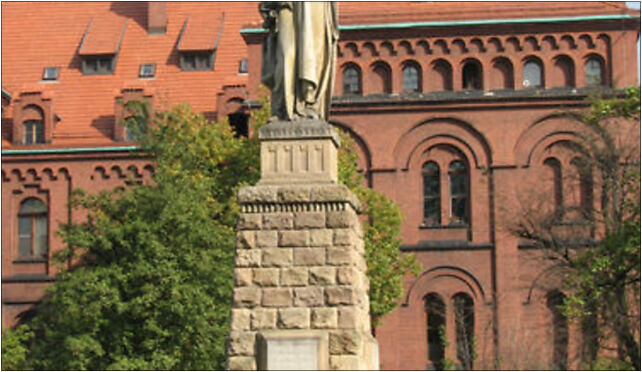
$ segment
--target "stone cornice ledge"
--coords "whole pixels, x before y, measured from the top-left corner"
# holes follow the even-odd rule
[[[303,184],[301,185],[264,185],[250,186],[240,189],[237,196],[243,213],[255,213],[289,211],[340,210],[348,204],[357,212],[362,212],[361,204],[356,196],[343,184]]]
[[[271,121],[266,125],[259,129],[259,140],[287,140],[316,139],[331,138],[338,147],[340,142],[338,135],[331,125],[322,120],[308,119],[302,119],[294,121],[283,121],[279,120]]]

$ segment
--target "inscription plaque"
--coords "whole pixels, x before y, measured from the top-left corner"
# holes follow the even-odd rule
[[[266,334],[261,334],[259,339],[258,368],[261,370],[314,370],[327,369],[327,335],[315,334],[311,332],[299,332],[295,331],[283,332],[276,332]]]
[[[318,339],[275,339],[267,341],[267,370],[318,370]]]

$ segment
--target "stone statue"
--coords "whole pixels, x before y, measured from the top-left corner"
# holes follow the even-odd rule
[[[272,116],[282,121],[293,121],[303,119],[316,119],[327,120],[335,73],[335,63],[338,35],[338,18],[336,2],[270,2],[266,1],[259,4],[259,10],[264,20],[264,27],[270,31],[263,45],[263,60],[261,80],[271,91]]]

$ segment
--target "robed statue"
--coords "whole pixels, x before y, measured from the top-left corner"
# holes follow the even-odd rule
[[[316,119],[327,120],[334,81],[337,43],[339,35],[337,7],[335,2],[263,2],[258,6],[264,21],[264,27],[270,31],[263,45],[263,55],[261,79],[262,83],[271,89],[272,116],[284,121],[293,121],[301,119]]]

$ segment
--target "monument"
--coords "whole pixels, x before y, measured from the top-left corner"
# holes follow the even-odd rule
[[[238,195],[241,211],[238,224],[233,307],[227,349],[227,367],[231,370],[343,370],[378,369],[378,348],[370,330],[368,289],[362,228],[358,216],[360,201],[337,179],[337,149],[339,142],[337,134],[326,121],[333,82],[336,46],[338,35],[336,4],[327,2],[264,2],[258,6],[269,32],[264,42],[262,80],[272,90],[272,118],[258,131],[261,147],[261,179],[256,186],[242,188]]]

